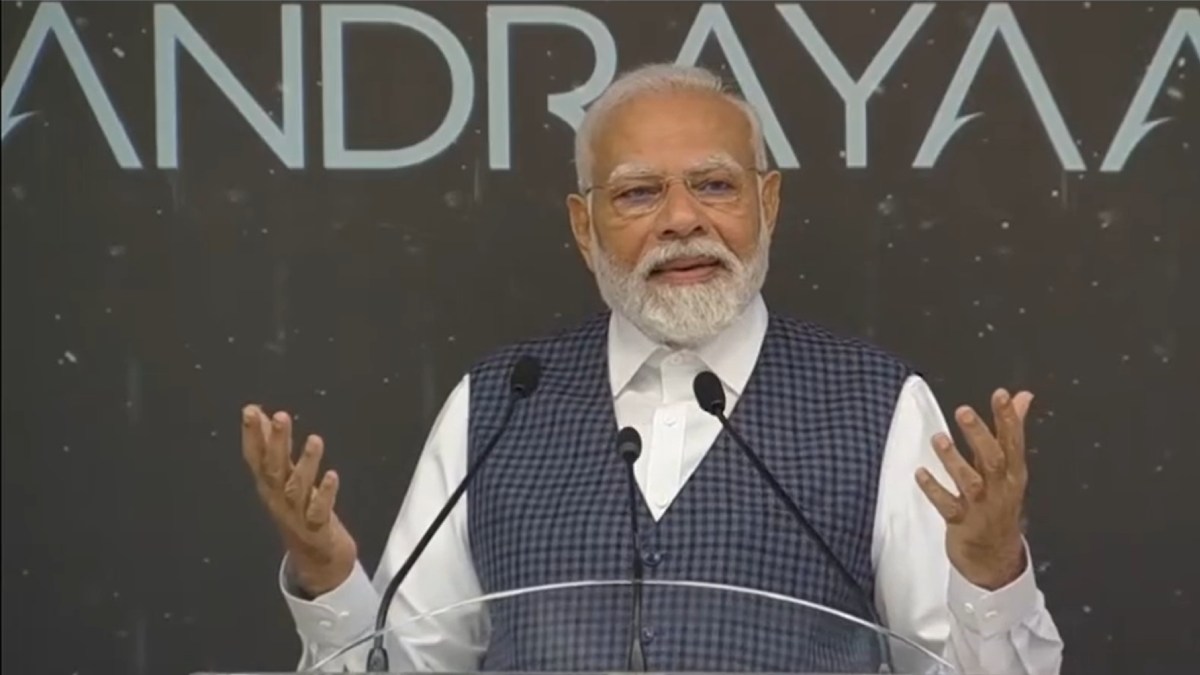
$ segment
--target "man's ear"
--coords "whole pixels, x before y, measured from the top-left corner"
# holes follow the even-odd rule
[[[780,202],[780,193],[782,177],[779,171],[771,170],[762,179],[761,198],[763,202],[764,225],[769,233],[773,235],[777,220]]]
[[[570,194],[566,200],[572,233],[577,247],[587,266],[592,272],[592,247],[593,239],[591,230],[593,224],[589,206],[589,198],[579,194]]]

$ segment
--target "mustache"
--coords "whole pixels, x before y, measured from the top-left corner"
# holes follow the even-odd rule
[[[730,271],[736,271],[740,266],[740,261],[734,253],[720,242],[709,238],[669,241],[656,247],[645,254],[636,266],[634,273],[639,278],[646,279],[658,268],[674,261],[689,258],[711,258]]]

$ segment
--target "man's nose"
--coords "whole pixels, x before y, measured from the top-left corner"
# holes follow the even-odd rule
[[[707,233],[710,227],[706,214],[683,182],[678,180],[669,182],[664,189],[663,203],[658,214],[657,225],[657,236],[661,239],[683,239]]]

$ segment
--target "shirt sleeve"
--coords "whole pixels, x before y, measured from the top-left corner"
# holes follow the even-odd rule
[[[957,489],[933,450],[931,438],[940,431],[949,433],[948,425],[926,381],[914,375],[905,382],[898,399],[882,462],[872,552],[876,573],[875,600],[882,620],[893,632],[910,639],[943,658],[959,671],[987,675],[1056,675],[1061,669],[1063,642],[1035,581],[1033,564],[1027,564],[1024,573],[1006,587],[991,591],[974,586],[951,566],[945,546],[946,523],[914,481],[917,467],[925,467],[942,485],[957,495]],[[900,671],[913,664],[897,663]]]
[[[322,672],[365,671],[369,642],[334,657],[340,649],[370,634],[384,589],[466,473],[467,465],[469,383],[465,376],[448,397],[430,432],[401,507],[393,525],[373,581],[359,563],[341,586],[310,600],[301,596],[289,576],[286,555],[280,571],[280,587],[296,625],[303,649],[299,670],[309,670],[319,665]],[[392,671],[424,670],[450,672],[475,671],[486,644],[487,627],[482,611],[468,602],[463,608],[440,613],[434,618],[415,620],[418,616],[478,597],[482,592],[472,563],[467,529],[466,500],[456,506],[401,585],[388,612],[388,625],[393,627],[385,641]]]

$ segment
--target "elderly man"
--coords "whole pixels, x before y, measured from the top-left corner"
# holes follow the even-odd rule
[[[753,110],[708,70],[656,64],[625,74],[593,104],[579,130],[575,149],[580,191],[566,198],[574,238],[610,310],[564,333],[501,350],[474,366],[452,391],[434,425],[372,583],[357,560],[356,543],[333,512],[339,479],[331,470],[317,480],[323,441],[310,435],[294,460],[290,417],[251,405],[244,410],[243,449],[261,494],[287,545],[280,581],[303,642],[305,667],[370,630],[382,590],[498,427],[515,358],[532,354],[545,368],[539,387],[507,425],[486,465],[399,590],[389,615],[396,621],[490,592],[570,580],[627,578],[633,557],[627,472],[613,450],[618,428],[632,426],[646,440],[633,472],[643,499],[636,501],[647,579],[697,580],[753,588],[820,603],[869,620],[864,593],[889,629],[926,646],[966,673],[1056,673],[1063,644],[1035,582],[1021,526],[1026,470],[1023,423],[1033,395],[996,390],[987,420],[965,406],[954,415],[974,459],[960,455],[928,385],[901,361],[868,344],[769,312],[760,295],[780,202],[781,175],[768,169],[759,123]],[[391,635],[392,666],[437,670],[624,669],[630,640],[619,611],[585,635],[572,635],[569,658],[537,632],[564,635],[516,610],[456,611]],[[806,656],[813,629],[785,620],[772,631],[732,605],[704,618],[707,633],[673,629],[698,618],[647,588],[645,623],[637,645],[653,670],[799,670],[810,664],[834,671],[857,663],[818,663]],[[693,395],[693,378],[704,370],[718,376],[732,424],[753,446],[838,561],[822,553]],[[365,647],[335,661],[333,667],[363,668]],[[577,611],[594,610],[581,595]]]

